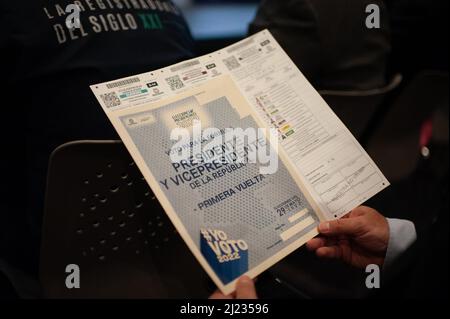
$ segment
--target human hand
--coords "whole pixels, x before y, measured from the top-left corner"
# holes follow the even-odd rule
[[[247,276],[242,276],[237,282],[236,286],[236,290],[232,294],[227,296],[222,293],[218,290],[212,294],[209,298],[212,299],[257,299],[256,291],[253,280]]]
[[[364,268],[369,264],[383,265],[389,240],[389,226],[386,218],[374,209],[365,206],[361,206],[356,208],[344,217],[338,220],[330,221],[321,223],[318,228],[320,236],[313,239],[307,242],[307,248],[312,251],[315,251],[318,257],[340,259],[349,264],[355,267]]]

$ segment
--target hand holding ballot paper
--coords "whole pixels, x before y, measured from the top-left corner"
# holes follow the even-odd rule
[[[253,278],[319,234],[318,225],[342,217],[390,184],[349,131],[305,78],[268,31],[263,31],[234,45],[211,54],[161,69],[114,81],[91,86],[100,104],[169,217],[193,254],[222,292],[227,295],[234,291],[238,278],[244,275]],[[328,244],[321,239],[316,239],[308,245],[315,250],[325,252]]]

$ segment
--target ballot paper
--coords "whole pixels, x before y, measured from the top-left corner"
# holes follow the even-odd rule
[[[105,83],[92,85],[91,89],[170,219],[189,248],[219,288],[227,295],[234,290],[236,279],[245,274],[253,278],[317,235],[317,224],[322,221],[339,218],[388,186],[389,182],[350,132],[311,85],[269,32],[265,30],[237,43],[213,53],[157,70]]]

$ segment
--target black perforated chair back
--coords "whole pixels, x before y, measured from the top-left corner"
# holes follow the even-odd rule
[[[118,141],[82,141],[65,144],[54,151],[50,160],[47,186],[46,203],[41,252],[40,279],[46,297],[55,298],[164,298],[207,297],[209,290],[209,281],[206,274],[181,239],[142,176],[122,143]],[[80,288],[68,289],[65,284],[66,274],[65,269],[68,264],[77,264],[80,269]]]

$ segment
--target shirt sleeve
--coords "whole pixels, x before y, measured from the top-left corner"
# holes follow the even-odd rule
[[[389,231],[389,239],[388,246],[384,263],[383,268],[387,268],[404,252],[414,243],[417,237],[416,232],[415,226],[411,221],[399,219],[388,219]]]

